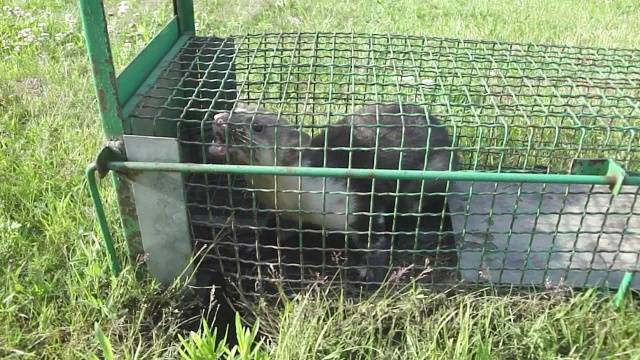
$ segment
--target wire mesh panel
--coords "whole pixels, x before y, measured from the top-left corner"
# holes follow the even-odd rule
[[[631,173],[640,169],[640,50],[563,47],[401,36],[309,33],[248,35],[225,39],[195,36],[184,45],[128,119],[128,132],[167,136],[167,131],[180,140],[186,162],[216,162],[242,165],[451,171],[542,174],[568,174],[576,158],[611,158]],[[381,278],[370,272],[379,266],[389,282],[415,277],[428,284],[450,284],[460,281],[523,285],[568,282],[575,286],[619,283],[619,272],[636,269],[640,252],[640,205],[637,186],[626,186],[616,197],[604,186],[571,184],[569,180],[554,184],[424,181],[388,179],[211,174],[187,174],[187,195],[192,235],[199,257],[214,271],[220,272],[246,296],[338,279],[343,287],[377,282]]]

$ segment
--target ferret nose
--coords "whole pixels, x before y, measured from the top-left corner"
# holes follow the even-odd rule
[[[222,127],[226,127],[228,120],[228,114],[224,113],[220,113],[215,115],[214,116],[214,123],[218,126]]]

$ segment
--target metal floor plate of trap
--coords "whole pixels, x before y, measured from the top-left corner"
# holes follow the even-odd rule
[[[460,248],[460,269],[464,280],[471,282],[491,282],[513,284],[537,284],[575,286],[608,286],[617,288],[626,270],[638,267],[640,254],[640,202],[638,198],[640,191],[637,187],[626,187],[618,196],[613,196],[607,186],[580,185],[454,182],[450,203],[453,214],[454,231],[457,235]],[[631,286],[640,288],[640,279],[636,278]]]
[[[566,174],[576,158],[611,158],[631,172],[640,170],[640,50],[583,48],[459,40],[409,36],[302,33],[244,35],[231,38],[191,37],[169,53],[144,87],[135,94],[123,125],[127,134],[178,138],[182,162],[203,163],[206,156],[203,120],[208,121],[219,111],[232,109],[237,100],[257,105],[304,125],[311,136],[323,125],[332,123],[365,104],[388,102],[416,103],[442,118],[462,159],[461,169],[472,171]],[[522,285],[568,284],[576,287],[606,285],[617,287],[623,272],[637,269],[640,262],[640,189],[636,186],[624,186],[621,193],[614,197],[606,186],[585,185],[476,182],[451,182],[448,204],[459,253],[456,269],[466,282]],[[186,199],[195,251],[206,253],[211,264],[236,283],[249,279],[254,292],[262,281],[280,280],[287,274],[287,256],[299,254],[306,245],[295,241],[285,247],[278,242],[262,246],[255,238],[257,229],[268,227],[268,212],[255,212],[256,199],[237,176],[206,174],[185,174]],[[330,273],[329,254],[315,255],[323,257],[322,266],[305,268],[299,264],[293,270],[301,284],[314,282]],[[261,252],[275,254],[268,262],[255,254]],[[640,288],[638,277],[631,286]]]

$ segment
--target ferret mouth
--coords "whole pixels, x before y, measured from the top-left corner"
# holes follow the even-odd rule
[[[234,130],[233,132],[231,128],[227,136],[225,133],[224,129],[219,129],[214,135],[212,142],[208,145],[208,151],[211,156],[217,159],[225,159],[227,154],[232,148],[233,144],[242,144],[246,143],[243,141],[245,137],[240,133]]]
[[[232,149],[232,145],[243,145],[252,143],[256,144],[255,139],[251,140],[246,132],[242,127],[230,126],[229,123],[218,121],[214,126],[214,130],[212,142],[209,145],[207,150],[210,156],[216,160],[223,161],[227,159],[227,155]]]
[[[227,152],[227,145],[223,144],[214,144],[209,147],[209,153],[213,156],[217,158],[221,158],[225,156]]]
[[[214,136],[213,142],[209,145],[208,150],[209,154],[213,157],[217,159],[224,159],[228,151],[229,146],[225,141],[223,136],[218,135]]]
[[[225,133],[227,129],[228,121],[228,114],[224,113],[220,113],[215,115],[212,123],[213,129],[213,136],[212,143],[208,145],[207,151],[211,157],[217,160],[221,160],[225,159],[228,152],[229,145],[226,139]],[[231,130],[229,136],[232,133]]]

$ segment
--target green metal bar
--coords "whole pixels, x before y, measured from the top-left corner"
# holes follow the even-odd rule
[[[612,179],[612,183],[610,185],[611,190],[614,195],[618,195],[623,184],[622,181],[626,176],[626,172],[622,167],[622,166],[611,159],[580,159],[575,161],[572,165],[571,174],[592,175],[604,175],[608,176]]]
[[[194,13],[193,0],[174,0],[174,11],[178,19],[180,34],[190,33],[195,34],[195,26]]]
[[[223,173],[241,175],[307,176],[314,177],[336,177],[373,178],[411,180],[435,180],[491,182],[544,183],[577,184],[587,184],[606,185],[612,183],[608,176],[584,175],[538,174],[516,173],[501,173],[450,171],[391,170],[383,169],[358,169],[336,168],[266,166],[212,164],[172,163],[142,162],[125,162],[113,161],[106,166],[111,170],[120,171],[159,171],[205,173]],[[640,185],[640,177],[628,176],[624,181],[624,185]]]
[[[105,14],[102,1],[98,0],[80,0],[80,10],[88,54],[91,62],[94,75],[94,83],[99,103],[103,129],[107,138],[115,138],[120,137],[123,133],[123,127],[120,107],[118,100],[118,94],[112,56],[110,47]]]
[[[140,87],[177,41],[179,37],[179,29],[178,20],[175,16],[149,43],[123,71],[117,78],[118,100],[120,106],[124,106],[131,98]]]
[[[176,56],[190,38],[189,34],[179,37],[168,51],[163,56],[160,61],[156,64],[155,68],[151,70],[149,74],[122,107],[122,113],[127,122],[125,128],[129,132],[132,128],[130,122],[127,118],[132,112],[142,98],[142,95],[147,93],[153,86],[171,61],[175,59]]]
[[[88,183],[91,196],[102,235],[105,247],[108,253],[111,265],[111,270],[114,275],[118,275],[122,269],[116,253],[113,240],[110,233],[106,217],[97,185],[96,178],[97,165],[95,163],[88,166],[85,171],[85,175]]]
[[[124,133],[122,112],[119,101],[118,90],[110,45],[106,17],[102,0],[79,0],[80,14],[83,25],[88,55],[92,64],[94,84],[99,102],[99,106],[103,129],[106,139],[119,140]],[[116,174],[112,178],[118,194],[118,200],[124,232],[128,244],[138,243],[139,235],[133,204],[127,203],[123,200],[131,197],[130,190],[127,184],[121,182]],[[87,178],[98,216],[104,240],[111,259],[111,269],[114,274],[120,273],[120,264],[115,255],[112,239],[107,227],[106,220],[93,174],[95,170],[90,166],[87,170]]]
[[[614,307],[616,308],[620,307],[623,301],[626,294],[627,293],[632,282],[635,274],[634,272],[626,272],[621,282],[616,294],[614,298]]]
[[[614,305],[617,309],[623,303],[624,297],[628,291],[631,284],[633,280],[635,273],[633,272],[626,272],[621,282],[616,294],[614,298]]]

